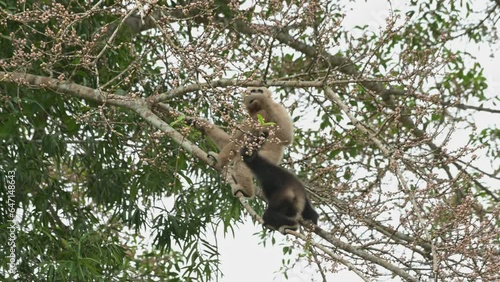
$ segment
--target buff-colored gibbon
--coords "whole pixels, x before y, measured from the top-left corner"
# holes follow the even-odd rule
[[[293,142],[293,125],[291,117],[283,106],[272,99],[270,91],[264,87],[249,87],[243,94],[243,104],[248,114],[248,118],[246,119],[234,129],[231,136],[218,127],[209,125],[209,123],[203,120],[198,120],[195,124],[197,128],[205,134],[213,141],[220,151],[218,155],[211,152],[211,156],[215,158],[215,166],[219,168],[229,165],[228,171],[233,182],[232,191],[236,197],[239,191],[246,197],[253,197],[255,193],[253,182],[252,173],[243,161],[240,155],[240,150],[245,144],[247,137],[261,133],[264,131],[268,137],[259,151],[259,155],[269,161],[270,163],[278,165],[283,158],[284,148]],[[264,118],[264,126],[258,119],[259,114]]]

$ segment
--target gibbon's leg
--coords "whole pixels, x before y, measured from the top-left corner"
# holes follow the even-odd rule
[[[227,144],[222,148],[221,148],[217,158],[217,167],[221,168],[225,166],[229,163],[230,160],[235,159],[240,157],[239,146],[235,141],[237,140],[239,141],[243,141],[244,139],[244,135],[242,131],[238,130],[236,130],[231,137],[231,138]]]
[[[250,198],[254,197],[255,191],[253,182],[253,178],[251,170],[247,167],[238,154],[234,160],[233,166],[229,171],[231,179],[235,182],[231,186],[233,195],[237,196],[237,192],[241,192],[245,197]]]
[[[218,127],[203,119],[186,118],[186,124],[191,125],[200,131],[205,135],[213,142],[214,142],[219,151],[228,146],[231,138],[228,134]],[[218,154],[214,152],[210,151],[207,156],[211,159],[212,165],[220,167],[222,166],[218,166]]]
[[[318,214],[313,208],[309,201],[310,200],[306,200],[304,207],[304,209],[302,212],[302,217],[304,220],[308,220],[312,222],[316,225],[317,225],[318,220],[319,216]]]
[[[279,231],[280,233],[285,234],[285,229],[297,230],[299,226],[297,222],[286,216],[278,211],[274,209],[270,205],[266,210],[263,215],[264,224],[270,226],[274,229]]]
[[[237,151],[236,145],[233,141],[229,141],[218,153],[216,167],[221,168],[225,166],[229,163],[231,159],[238,157],[239,157],[239,153]],[[208,154],[213,154],[212,152]]]

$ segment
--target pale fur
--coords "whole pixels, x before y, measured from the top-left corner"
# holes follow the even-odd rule
[[[232,182],[232,191],[235,196],[240,191],[245,197],[253,197],[255,193],[251,171],[243,162],[239,154],[240,149],[245,144],[246,134],[257,135],[262,131],[266,131],[269,135],[259,152],[262,157],[277,165],[282,161],[284,149],[293,142],[293,125],[291,117],[282,105],[274,101],[271,97],[271,93],[266,87],[248,87],[243,95],[243,103],[249,115],[249,117],[236,128],[231,136],[216,126],[208,126],[208,123],[202,121],[197,123],[197,127],[207,135],[216,145],[220,151],[219,154],[210,154],[217,159],[215,165],[220,168],[229,164],[230,181]],[[269,126],[261,126],[257,117],[260,113],[266,123],[275,123],[275,125]]]

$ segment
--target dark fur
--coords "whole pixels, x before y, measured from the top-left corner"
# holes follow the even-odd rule
[[[285,107],[272,99],[272,95],[268,88],[260,87],[250,87],[245,90],[242,96],[243,105],[248,113],[248,117],[243,122],[238,125],[236,130],[230,135],[225,132],[220,128],[203,119],[197,119],[195,123],[186,118],[186,123],[192,124],[214,142],[219,149],[219,153],[210,152],[209,154],[214,161],[214,166],[219,169],[229,165],[228,170],[230,177],[228,180],[231,185],[233,194],[236,196],[240,193],[249,198],[254,196],[254,186],[251,172],[238,155],[246,133],[263,130],[260,128],[254,128],[259,124],[258,117],[260,115],[264,118],[265,122],[276,123],[272,126],[267,126],[268,133],[272,132],[272,136],[262,144],[260,155],[264,158],[275,164],[279,164],[282,160],[284,149],[293,142],[293,125],[292,120]]]
[[[312,206],[306,194],[305,188],[299,179],[293,174],[277,165],[276,165],[261,157],[257,151],[251,151],[246,147],[242,147],[241,154],[245,163],[251,170],[256,178],[262,186],[263,192],[268,205],[263,217],[265,225],[269,226],[283,233],[288,229],[297,230],[299,214],[304,219],[317,224],[319,216]]]

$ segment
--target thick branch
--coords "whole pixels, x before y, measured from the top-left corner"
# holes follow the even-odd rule
[[[59,93],[67,94],[71,96],[82,98],[94,102],[103,103],[130,108],[133,103],[139,100],[137,98],[133,98],[112,94],[81,85],[68,81],[60,80],[48,77],[16,72],[0,72],[0,82],[8,82],[27,86],[32,88],[49,89]]]
[[[469,110],[473,110],[485,112],[494,113],[500,113],[500,109],[493,109],[480,106],[475,106],[463,104],[458,104],[446,103],[442,103],[445,105],[458,108],[460,109]]]
[[[178,132],[167,123],[162,120],[156,115],[147,107],[138,107],[133,109],[145,120],[168,135],[172,140],[177,143],[190,154],[195,156],[209,165],[211,163],[206,152],[202,150],[197,146],[192,143],[188,140],[181,134]]]
[[[205,83],[196,83],[184,86],[181,86],[165,93],[151,96],[147,98],[148,102],[152,104],[156,104],[173,98],[181,96],[187,93],[218,87],[227,87],[231,86],[248,87],[253,87],[266,86],[299,88],[310,87],[324,87],[324,81],[304,81],[272,80],[264,82],[261,80],[243,80],[231,79],[226,79],[215,80]],[[330,85],[338,84],[341,85],[353,83],[360,83],[362,80],[356,80],[340,80],[328,83]]]

